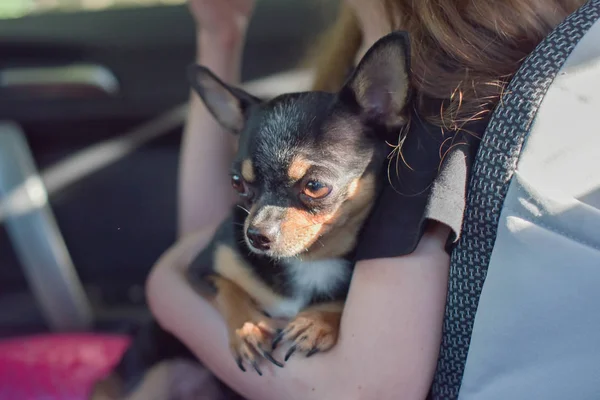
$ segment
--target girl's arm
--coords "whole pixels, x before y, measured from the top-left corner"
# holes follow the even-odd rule
[[[179,189],[179,234],[184,235],[207,226],[217,224],[225,217],[234,198],[228,177],[230,163],[233,155],[234,143],[232,135],[220,128],[206,109],[197,95],[193,91],[190,95],[189,112],[183,134],[180,162]],[[197,56],[195,61],[210,68],[215,74],[228,83],[239,84],[241,59],[245,39],[246,29],[254,4],[254,0],[189,0],[189,7],[197,25]]]
[[[444,247],[449,230],[444,225],[432,225],[422,238],[414,253],[401,257],[360,262],[356,268],[343,317],[339,341],[331,351],[306,358],[295,354],[282,370],[265,362],[263,369],[264,375],[260,377],[250,369],[245,373],[240,371],[229,352],[225,326],[219,314],[188,285],[182,274],[182,270],[193,256],[210,238],[212,231],[198,233],[183,240],[166,253],[153,270],[147,284],[150,307],[161,325],[176,335],[223,381],[250,399],[338,399],[424,399],[428,393],[435,370],[440,345],[446,296],[449,259]],[[273,355],[282,361],[285,345]]]

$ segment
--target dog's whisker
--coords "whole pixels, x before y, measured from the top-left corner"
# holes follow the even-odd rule
[[[238,204],[236,206],[243,210],[244,211],[248,214],[250,214],[250,211],[245,208],[242,206]]]

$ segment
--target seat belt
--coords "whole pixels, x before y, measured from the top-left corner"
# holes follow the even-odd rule
[[[430,398],[437,400],[454,400],[458,398],[469,349],[472,331],[480,297],[494,246],[502,208],[522,147],[546,93],[572,51],[594,23],[600,18],[600,0],[590,0],[567,18],[550,33],[536,48],[524,62],[509,84],[505,94],[493,113],[477,153],[468,190],[466,207],[461,236],[451,256],[447,300],[442,342]]]

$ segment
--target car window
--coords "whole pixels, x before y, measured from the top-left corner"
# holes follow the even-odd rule
[[[0,19],[17,18],[28,15],[49,12],[89,11],[101,10],[111,8],[121,7],[126,8],[181,4],[187,0],[0,0]]]

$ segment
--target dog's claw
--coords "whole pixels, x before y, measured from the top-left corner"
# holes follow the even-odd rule
[[[271,353],[267,351],[265,351],[263,347],[260,345],[258,345],[258,349],[264,358],[266,359],[275,365],[282,368],[284,367],[284,365],[275,359],[273,357]]]
[[[271,354],[265,351],[263,353],[263,357],[275,365],[281,368],[285,367],[283,366],[285,365],[273,358],[273,357]]]
[[[295,353],[301,353],[306,357],[310,357],[317,353],[327,351],[336,344],[339,328],[340,314],[336,312],[328,312],[316,310],[310,311],[305,311],[297,315],[282,332],[278,334],[273,342],[274,348],[280,341],[291,342],[291,346],[285,356],[285,363]]]
[[[262,372],[258,366],[258,364],[256,360],[253,360],[252,363],[251,363],[254,369],[258,374],[259,376],[263,376]]]
[[[246,372],[246,371],[243,365],[243,361],[242,357],[238,357],[236,360],[237,364],[241,371]]]
[[[259,365],[263,358],[280,367],[285,366],[273,357],[269,349],[272,343],[271,339],[276,329],[271,323],[262,317],[255,319],[253,315],[247,322],[241,323],[230,326],[229,339],[229,346],[238,366],[243,372],[250,371],[249,367],[255,370],[259,376],[264,376]]]
[[[278,344],[280,343],[283,338],[285,334],[285,333],[283,330],[279,329],[276,333],[275,337],[273,338],[272,345],[272,350],[275,350]]]
[[[286,354],[285,357],[285,362],[289,361],[288,360],[296,350],[297,346],[295,345],[292,345]]]
[[[320,350],[317,348],[313,348],[313,349],[309,351],[306,355],[306,358],[310,357],[315,354],[319,352]]]

